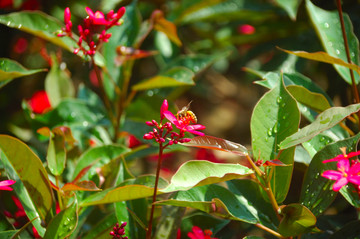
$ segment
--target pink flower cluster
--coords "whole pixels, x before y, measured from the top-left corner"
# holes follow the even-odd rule
[[[80,46],[73,51],[76,55],[80,50],[85,55],[93,56],[98,48],[99,45],[103,42],[108,42],[109,38],[111,37],[111,33],[105,32],[109,29],[114,26],[121,25],[120,18],[124,15],[125,11],[124,7],[120,8],[116,13],[112,10],[105,16],[103,12],[97,11],[94,13],[88,6],[85,9],[88,15],[84,20],[83,25],[78,25],[79,38],[77,41],[77,45]],[[71,38],[76,41],[73,36],[72,31],[71,13],[69,8],[66,8],[64,12],[64,20],[65,26],[58,35],[59,37],[66,36]],[[88,49],[84,46],[83,42],[87,43]]]
[[[200,228],[196,226],[193,226],[192,230],[193,231],[188,233],[188,237],[191,239],[218,239],[216,238],[211,237],[213,233],[210,230],[206,229],[204,231]]]
[[[360,164],[359,160],[351,160],[351,164],[349,161],[350,158],[360,155],[360,151],[356,152],[352,152],[346,155],[346,149],[342,147],[343,154],[339,155],[334,158],[322,161],[324,163],[333,162],[337,162],[337,170],[328,170],[323,172],[322,175],[324,177],[331,180],[336,180],[333,186],[333,191],[338,191],[344,186],[348,184],[349,182],[356,185],[357,191],[360,192]]]
[[[194,134],[203,136],[205,134],[197,130],[201,130],[205,129],[205,126],[198,124],[192,125],[190,121],[186,119],[184,119],[177,117],[172,113],[168,109],[168,104],[167,100],[164,100],[162,105],[160,109],[160,117],[161,121],[159,123],[154,120],[145,123],[149,126],[154,127],[152,131],[144,135],[143,138],[147,140],[155,139],[156,143],[162,144],[166,142],[166,139],[168,139],[168,144],[165,146],[179,143],[189,142],[190,140],[189,138],[185,138],[185,132],[188,132]],[[179,129],[179,133],[173,131],[173,124]],[[161,123],[165,118],[171,122]]]

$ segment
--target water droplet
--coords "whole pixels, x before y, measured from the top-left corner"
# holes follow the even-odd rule
[[[268,136],[272,136],[272,130],[274,129],[270,128],[267,132]]]
[[[281,105],[281,107],[285,107],[286,103],[284,101]]]
[[[282,97],[280,96],[278,96],[276,100],[278,102],[276,103],[281,103],[282,101]]]
[[[288,117],[286,115],[283,115],[282,119],[284,120]]]
[[[67,217],[63,223],[65,226],[69,224],[71,220],[68,218]]]
[[[320,139],[320,143],[321,142],[325,141],[325,137],[323,135]]]
[[[49,25],[47,24],[43,27],[46,29],[50,28],[49,27]]]
[[[355,57],[355,53],[353,52],[350,53],[351,57]]]
[[[84,121],[83,124],[84,127],[86,127],[90,124],[86,121]]]
[[[275,124],[274,129],[273,127],[273,132],[275,135],[278,131],[278,124]]]
[[[330,28],[329,23],[325,22],[324,25],[325,28],[329,28],[329,26]]]
[[[333,44],[330,40],[328,43],[329,48],[330,47],[334,46],[333,45]]]
[[[76,112],[72,112],[71,115],[72,118],[75,118],[76,116]]]
[[[11,22],[9,20],[7,23],[7,26],[10,26]]]
[[[268,137],[265,137],[265,141],[268,142]]]
[[[199,71],[199,67],[198,66],[194,66],[193,69],[195,71]]]
[[[18,27],[19,30],[22,26],[22,24],[19,24]]]
[[[336,49],[335,51],[337,55],[341,55],[339,54],[341,53],[339,49]]]

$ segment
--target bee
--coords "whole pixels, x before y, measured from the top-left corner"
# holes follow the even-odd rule
[[[191,111],[189,110],[191,102],[186,106],[185,106],[180,110],[178,111],[176,116],[178,120],[180,120],[187,124],[193,123],[194,124],[198,123],[197,122],[197,118],[195,114]]]

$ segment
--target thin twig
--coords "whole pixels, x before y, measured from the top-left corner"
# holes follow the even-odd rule
[[[258,223],[254,225],[261,229],[266,231],[279,238],[286,238],[277,232],[261,224]]]

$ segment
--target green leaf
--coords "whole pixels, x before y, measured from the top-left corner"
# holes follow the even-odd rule
[[[275,229],[277,220],[273,210],[270,204],[264,200],[257,184],[248,180],[235,180],[228,183],[230,188],[228,189],[215,184],[197,187],[186,191],[177,192],[172,199],[157,202],[156,204],[165,205],[171,205],[184,207],[188,207],[196,209],[219,216],[223,218],[241,221],[253,224],[260,223],[271,228]],[[251,191],[251,194],[247,193]]]
[[[21,12],[16,12],[5,15],[0,15],[0,23],[12,28],[15,28],[20,30],[34,35],[49,41],[69,51],[73,52],[73,50],[76,45],[76,43],[67,37],[58,37],[55,33],[63,28],[63,24],[57,19],[42,12],[38,11],[23,11]]]
[[[335,239],[339,238],[344,239],[358,239],[360,234],[360,221],[356,220],[358,221],[354,221],[347,224],[342,228],[333,234],[328,238],[331,239]]]
[[[306,7],[311,20],[326,52],[331,56],[339,58],[346,62],[347,62],[346,52],[345,50],[343,38],[341,32],[341,26],[338,15],[337,11],[326,11],[322,9],[315,6],[310,0],[306,0]],[[347,14],[344,14],[344,19],[345,29],[349,46],[351,60],[355,65],[359,65],[359,43],[353,31],[353,27],[350,19]],[[345,81],[351,85],[351,81],[350,74],[348,68],[337,65],[334,65],[335,68]],[[355,74],[355,81],[357,85],[359,82],[359,76]]]
[[[66,154],[65,141],[64,134],[58,133],[60,132],[52,131],[54,132],[50,132],[50,136],[48,149],[46,158],[48,163],[48,166],[50,170],[53,175],[57,176],[61,175],[65,167],[66,159]]]
[[[95,163],[85,176],[81,177],[86,180],[87,180],[91,179],[89,175],[93,175],[96,174],[95,168],[100,167],[105,164],[110,162],[113,159],[121,156],[130,151],[129,149],[123,146],[119,145],[104,145],[106,146],[102,146],[91,148],[82,154],[80,158],[78,160],[73,175],[73,179],[79,174],[82,169],[94,163]]]
[[[278,228],[278,232],[282,235],[286,237],[296,236],[307,232],[311,230],[311,228],[315,226],[316,222],[316,218],[311,212],[311,211],[301,204],[293,203],[294,204],[289,204],[285,206],[281,209],[281,213],[283,216]]]
[[[353,137],[327,145],[323,149],[316,153],[311,162],[305,175],[303,185],[301,191],[300,202],[305,206],[310,209],[315,216],[320,215],[332,202],[336,198],[336,193],[332,189],[333,180],[330,180],[321,176],[321,173],[327,170],[336,170],[336,162],[328,163],[322,163],[322,161],[333,158],[343,153],[339,148],[346,147],[348,152],[354,151],[356,147],[357,143],[360,138],[360,134]]]
[[[39,69],[33,70],[27,69],[21,65],[17,62],[10,59],[4,58],[0,58],[0,89],[12,80],[19,77],[30,75],[40,72],[46,71],[46,69]]]
[[[45,234],[44,239],[55,239],[60,238],[58,239],[65,238],[73,233],[76,227],[78,222],[78,217],[77,206],[78,204],[76,199],[69,207],[64,210],[63,210],[52,219],[47,227],[46,233]]]
[[[8,231],[1,231],[0,234],[0,238],[5,239],[12,239],[15,234],[18,233],[19,230],[10,230]]]
[[[170,206],[169,205],[161,207],[161,216],[157,224],[157,226],[154,238],[157,239],[168,239],[175,238],[172,236],[176,235],[180,225],[181,225],[183,215],[184,215],[186,209],[185,208]]]
[[[296,16],[298,8],[301,2],[301,0],[276,0],[277,3],[287,12],[290,17],[294,20],[296,19]]]
[[[321,112],[331,107],[330,103],[327,100],[325,96],[319,93],[314,93],[301,86],[298,86],[292,85],[287,87],[287,89],[290,93],[296,100],[297,102],[302,103],[302,104],[315,110],[316,111]]]
[[[180,167],[176,173],[172,177],[169,185],[165,188],[159,191],[164,193],[176,191],[180,190],[182,191],[187,190],[193,187],[221,182],[230,180],[235,179],[243,178],[251,175],[254,172],[248,168],[238,164],[226,164],[214,163],[206,161],[188,161]]]
[[[74,97],[75,93],[74,85],[73,84],[70,77],[69,72],[60,68],[56,58],[53,54],[51,58],[52,60],[52,65],[50,71],[46,77],[45,82],[45,89],[49,98],[52,107],[56,107],[60,102],[63,98],[70,97]]]
[[[296,101],[292,97],[285,88],[282,81],[280,81],[277,86],[265,94],[256,105],[251,118],[251,129],[253,153],[256,159],[261,159],[265,161],[277,159],[290,166],[286,167],[275,167],[273,176],[271,179],[271,186],[277,201],[282,202],[285,198],[290,185],[294,158],[295,147],[289,149],[284,151],[278,156],[279,150],[280,150],[278,144],[284,140],[288,136],[296,132],[298,129],[300,118],[300,113],[298,109]]]
[[[111,236],[109,234],[110,232],[117,222],[117,219],[114,213],[111,213],[104,218],[100,220],[99,221],[97,224],[92,227],[92,229],[81,239],[102,239],[108,238]]]
[[[41,161],[30,149],[27,145],[15,138],[5,135],[0,135],[0,147],[2,154],[1,158],[5,166],[6,171],[10,178],[20,182],[13,185],[14,190],[21,201],[27,215],[30,220],[39,217],[33,223],[40,235],[44,236],[45,230],[41,225],[41,221],[45,221],[51,209],[53,201],[53,196],[47,172],[43,166]]]
[[[190,70],[184,67],[175,67],[161,74],[146,80],[137,84],[133,86],[133,90],[139,91],[142,90],[147,90],[156,88],[171,87],[186,86],[193,85],[195,84],[193,80],[194,76],[194,73]]]
[[[318,116],[314,122],[301,129],[294,134],[288,137],[280,143],[280,148],[285,149],[307,141],[323,131],[332,127],[341,122],[345,118],[350,115],[360,110],[360,104],[354,104],[346,107],[333,107],[323,112]]]

